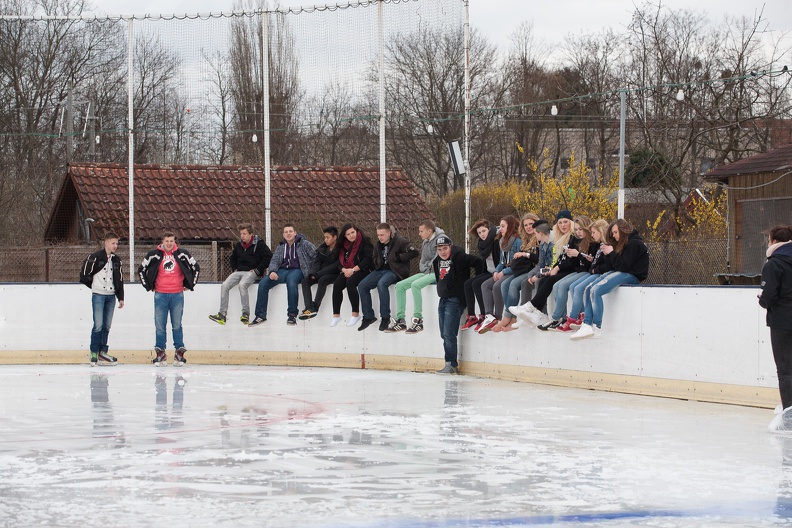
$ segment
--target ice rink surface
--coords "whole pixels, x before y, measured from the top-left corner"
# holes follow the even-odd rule
[[[157,368],[139,365],[91,368],[87,365],[0,367],[0,526],[235,527],[239,526],[382,527],[597,526],[792,526],[792,438],[768,434],[769,410],[534,385],[459,376],[343,369],[194,366]]]

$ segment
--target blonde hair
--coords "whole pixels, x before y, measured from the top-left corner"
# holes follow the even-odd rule
[[[539,220],[539,216],[531,212],[527,212],[521,217],[519,227],[519,232],[522,242],[521,251],[526,251],[534,247],[538,247],[539,243],[535,233],[529,237],[523,226],[526,219],[530,219],[535,222]]]

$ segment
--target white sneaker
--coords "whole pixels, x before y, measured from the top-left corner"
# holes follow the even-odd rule
[[[537,314],[532,313],[528,315],[532,320],[536,319],[537,323],[536,322],[536,327],[547,324],[551,321],[550,317],[543,313]]]
[[[511,328],[513,329],[517,329],[528,325],[526,322],[521,319],[517,318],[515,323],[512,324]]]
[[[591,337],[595,335],[594,328],[590,325],[584,323],[575,333],[570,336],[570,340],[578,340],[587,338]]]
[[[358,316],[354,316],[350,318],[347,322],[346,326],[348,327],[352,327],[356,325],[360,321],[362,317],[359,314]]]
[[[596,325],[592,325],[592,326],[594,333],[593,338],[597,339],[602,337],[602,332],[601,328]]]
[[[479,331],[477,333],[482,334],[487,332],[492,329],[487,327],[497,319],[491,314],[487,314],[485,317],[484,321],[482,322]]]
[[[341,317],[332,317],[330,320],[330,327],[334,327],[338,325],[341,321]]]

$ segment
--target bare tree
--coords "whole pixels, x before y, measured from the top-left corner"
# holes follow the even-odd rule
[[[426,194],[444,195],[463,186],[465,181],[451,172],[446,142],[464,137],[464,32],[432,31],[425,30],[417,34],[398,37],[386,45],[386,99],[388,103],[387,118],[393,134],[388,140],[388,156],[407,170],[416,185]],[[494,108],[502,103],[505,89],[498,75],[495,48],[475,31],[471,34],[470,73],[472,108]],[[493,141],[499,140],[495,131],[498,120],[496,111],[472,113],[470,166],[477,167],[477,177],[485,181],[490,175],[490,169],[485,163],[485,154]]]

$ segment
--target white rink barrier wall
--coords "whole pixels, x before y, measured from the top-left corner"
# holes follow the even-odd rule
[[[650,286],[621,287],[606,297],[602,338],[572,342],[567,335],[526,328],[506,333],[478,335],[469,330],[459,333],[460,365],[463,374],[529,382],[774,408],[778,401],[777,381],[764,310],[757,305],[758,287],[674,287]],[[437,325],[437,298],[433,287],[423,289],[425,331],[415,335],[379,333],[376,324],[361,332],[345,325],[351,311],[345,294],[342,310],[343,323],[331,329],[328,323],[332,310],[330,287],[317,317],[294,326],[286,325],[286,286],[280,285],[271,290],[267,323],[250,329],[240,322],[241,309],[238,291],[232,290],[227,324],[223,327],[209,320],[207,315],[218,312],[220,283],[207,283],[185,292],[184,337],[190,363],[246,364],[367,368],[429,371],[443,366],[443,349]],[[87,363],[92,319],[90,290],[81,284],[0,284],[0,363]],[[123,363],[149,362],[154,343],[153,296],[138,284],[127,284],[125,308],[115,310],[109,341],[110,351]],[[407,318],[412,315],[412,298],[407,292]],[[250,289],[251,310],[255,304],[256,285]],[[377,293],[372,290],[375,310],[379,317]],[[395,293],[391,287],[391,304],[395,307]],[[168,349],[173,349],[168,325]]]

